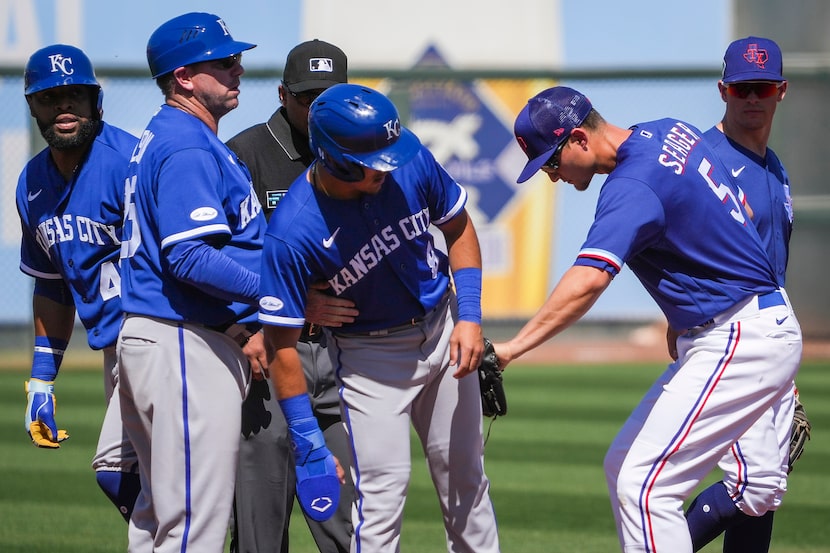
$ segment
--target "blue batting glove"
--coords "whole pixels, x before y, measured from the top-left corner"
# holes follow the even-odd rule
[[[55,449],[60,447],[60,443],[70,437],[65,430],[58,430],[54,417],[56,409],[56,400],[54,394],[54,382],[32,378],[24,384],[28,400],[25,416],[25,428],[33,442],[38,447]]]
[[[311,418],[293,422],[289,427],[290,436],[295,458],[295,469],[297,478],[296,489],[299,502],[305,513],[313,520],[320,522],[330,519],[337,509],[340,495],[340,481],[338,477],[334,457],[325,444],[324,437],[315,419]]]

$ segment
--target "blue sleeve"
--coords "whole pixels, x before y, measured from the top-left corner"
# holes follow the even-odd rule
[[[70,290],[66,283],[63,279],[53,279],[35,278],[34,295],[38,295],[52,300],[62,305],[70,306],[74,306],[74,300]]]
[[[277,326],[300,327],[305,322],[304,314],[310,277],[310,272],[303,255],[272,235],[267,233],[263,247],[260,275],[262,275],[260,292],[259,313],[259,322]],[[272,217],[270,225],[276,220]]]
[[[593,266],[616,274],[628,260],[646,248],[651,247],[663,237],[665,230],[665,214],[660,201],[651,189],[643,183],[633,179],[619,178],[607,181],[600,192],[594,221],[586,239],[578,255],[577,264]]]
[[[159,212],[158,224],[162,249],[178,242],[205,236],[216,235],[226,242],[230,239],[232,234],[222,202],[227,190],[220,190],[219,186],[224,182],[223,170],[210,152],[199,148],[190,148],[173,153],[161,167],[156,188],[156,202]]]
[[[257,300],[260,281],[259,275],[245,267],[208,244],[200,240],[189,240],[176,243],[167,250],[166,257],[170,264],[171,273],[179,280],[194,286],[209,294],[228,301],[236,301],[254,304]]]

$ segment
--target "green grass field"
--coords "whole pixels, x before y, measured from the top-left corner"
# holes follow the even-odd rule
[[[492,484],[491,493],[497,512],[502,549],[506,553],[610,552],[619,550],[601,467],[606,447],[653,378],[664,368],[660,365],[573,366],[531,367],[516,365],[509,368],[506,378],[510,413],[493,424],[486,448],[486,469]],[[28,374],[21,370],[0,371],[0,549],[4,553],[96,553],[126,551],[126,525],[98,488],[89,466],[103,413],[103,396],[100,372],[68,368],[62,371],[57,391],[59,424],[70,431],[72,438],[58,451],[41,450],[31,446],[23,428],[24,394],[22,385]],[[824,430],[830,425],[830,362],[805,362],[798,379],[802,398],[813,425],[813,437],[791,478],[785,504],[776,515],[772,553],[830,553],[830,480],[827,468],[830,457],[830,443]],[[439,511],[419,446],[414,445],[412,485],[406,501],[402,548],[407,553],[446,551]],[[296,515],[292,524],[292,553],[316,552],[302,518]],[[721,551],[718,540],[703,550],[709,553]]]

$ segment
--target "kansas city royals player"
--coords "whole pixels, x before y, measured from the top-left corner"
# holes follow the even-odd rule
[[[29,161],[19,177],[16,198],[22,229],[20,270],[35,278],[33,305],[35,344],[25,420],[26,429],[36,446],[56,449],[69,435],[55,424],[54,383],[74,326],[76,312],[86,329],[89,347],[103,352],[105,395],[113,413],[118,413],[117,378],[115,343],[121,320],[119,256],[124,179],[128,159],[138,139],[102,120],[102,91],[88,57],[75,46],[54,43],[31,54],[24,71],[24,92],[31,112],[48,146]],[[127,520],[138,493],[139,481],[135,452],[122,434],[119,417],[107,417],[101,429],[98,451],[92,464],[99,484]]]
[[[227,145],[243,160],[250,171],[254,187],[267,220],[289,187],[308,167],[314,159],[308,141],[308,115],[311,102],[326,88],[347,81],[347,57],[341,49],[330,43],[315,39],[295,45],[286,57],[282,81],[277,90],[281,105],[267,121],[246,129],[228,141]],[[243,407],[243,423],[232,526],[231,553],[277,553],[289,550],[289,527],[295,499],[295,481],[288,429],[277,402],[271,379],[253,380]],[[314,415],[323,431],[328,448],[336,455],[345,471],[349,471],[351,453],[345,428],[340,417],[340,404],[333,367],[326,352],[326,339],[319,324],[324,323],[335,326],[353,320],[354,309],[347,301],[313,292],[308,305],[310,311],[315,299],[336,303],[326,312],[306,323],[297,345],[311,398]],[[347,481],[341,488],[339,508],[328,520],[318,521],[306,514],[306,521],[320,553],[348,553],[352,534],[351,507],[354,490],[347,472]]]
[[[403,509],[410,473],[410,424],[418,432],[443,513],[449,551],[492,553],[499,550],[496,522],[483,465],[481,398],[475,372],[483,347],[480,324],[481,258],[474,227],[465,210],[466,191],[450,177],[412,133],[401,126],[397,110],[387,97],[372,89],[352,84],[338,84],[323,92],[311,106],[309,117],[310,143],[318,159],[292,185],[270,219],[263,252],[260,315],[268,342],[276,349],[271,375],[299,369],[300,361],[295,346],[303,325],[307,292],[311,283],[327,280],[331,294],[354,301],[359,313],[352,323],[327,330],[328,348],[339,382],[342,411],[352,442],[355,491],[352,551],[398,552]],[[435,247],[429,228],[432,223],[445,235],[448,254]],[[450,272],[455,283],[455,293],[450,289]]]
[[[702,132],[681,120],[663,119],[625,129],[606,123],[583,94],[566,87],[552,87],[531,98],[515,120],[515,137],[529,159],[518,180],[523,183],[541,168],[553,182],[562,179],[585,191],[595,174],[609,174],[599,194],[594,222],[573,266],[564,274],[541,309],[510,341],[494,345],[503,366],[570,326],[586,313],[626,263],[653,297],[678,335],[678,358],[653,385],[610,446],[604,464],[621,547],[625,552],[684,553],[693,551],[689,529],[682,509],[684,501],[730,448],[768,409],[790,393],[801,355],[801,331],[784,290],[780,288],[761,241],[719,159],[702,138]]]
[[[772,264],[778,285],[784,285],[793,220],[792,202],[788,176],[778,157],[767,145],[777,104],[784,98],[788,84],[782,73],[783,66],[780,48],[770,39],[751,36],[731,42],[725,53],[723,75],[718,87],[726,108],[723,120],[703,135],[726,165],[752,209],[752,219]],[[774,514],[786,492],[791,424],[796,398],[794,389],[774,405],[734,444],[720,462],[725,478],[703,491],[691,504],[687,514],[694,547],[698,550],[725,530],[723,547],[724,553],[764,553],[769,550]]]
[[[255,329],[258,270],[265,222],[246,168],[216,136],[219,120],[238,105],[242,53],[256,45],[234,40],[222,19],[210,13],[187,13],[165,22],[149,37],[147,56],[152,75],[166,100],[147,125],[131,158],[126,181],[124,234],[122,242],[122,299],[125,318],[118,340],[123,424],[138,453],[142,490],[129,524],[130,552],[170,551],[220,553],[224,547],[233,496],[241,420],[241,406],[247,392],[251,363],[267,364],[262,337]],[[321,432],[314,421],[299,432],[310,441]],[[324,447],[317,453],[334,467],[333,458]],[[306,390],[301,370],[294,376]]]

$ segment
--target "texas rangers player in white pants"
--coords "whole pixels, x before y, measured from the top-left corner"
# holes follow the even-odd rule
[[[506,364],[570,326],[586,313],[626,263],[653,297],[678,335],[678,360],[657,380],[611,444],[604,462],[611,503],[623,552],[692,553],[692,542],[682,504],[730,448],[766,412],[790,393],[801,355],[801,331],[784,290],[780,289],[764,247],[719,158],[702,138],[702,132],[682,120],[668,119],[642,123],[626,129],[606,123],[583,94],[567,87],[554,87],[531,97],[515,122],[515,136],[529,159],[518,181],[522,182],[541,169],[553,182],[562,179],[585,191],[595,174],[609,174],[599,193],[595,219],[573,266],[565,273],[542,308],[511,341],[494,345],[501,363]]]
[[[793,204],[787,172],[776,154],[767,145],[777,104],[784,99],[788,84],[782,73],[783,65],[781,51],[774,41],[760,37],[748,37],[731,42],[725,54],[722,79],[718,84],[719,94],[727,106],[722,120],[704,135],[729,170],[752,210],[752,223],[758,231],[774,269],[779,286],[784,286],[789,255],[789,242],[793,227]],[[792,420],[796,399],[795,383],[792,389],[765,413],[730,449],[719,464],[724,478],[704,490],[692,501],[686,513],[695,550],[699,550],[723,532],[723,553],[766,553],[770,547],[774,516],[787,490]]]

